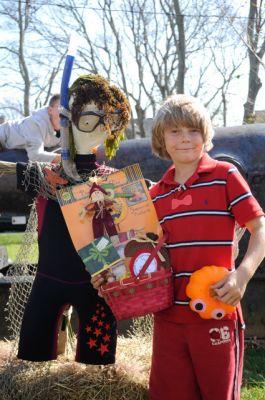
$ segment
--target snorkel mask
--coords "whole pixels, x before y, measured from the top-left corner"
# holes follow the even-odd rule
[[[124,132],[129,122],[131,115],[131,109],[128,100],[122,91],[114,85],[112,85],[102,76],[95,74],[82,75],[68,88],[73,62],[74,56],[70,54],[71,48],[69,44],[69,50],[66,59],[61,87],[61,108],[62,158],[62,163],[65,173],[70,177],[78,181],[80,180],[74,161],[76,152],[80,152],[77,148],[80,143],[80,150],[87,148],[87,154],[91,153],[91,149],[94,145],[93,140],[97,146],[104,142],[106,156],[110,159],[115,155],[120,143],[124,138]],[[96,137],[98,133],[100,137]]]

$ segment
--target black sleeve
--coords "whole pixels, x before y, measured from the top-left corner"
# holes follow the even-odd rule
[[[36,169],[36,168],[32,167],[29,171],[28,168],[28,164],[26,163],[22,163],[18,162],[16,165],[17,179],[17,188],[22,191],[28,194],[32,199],[38,196],[39,192],[40,182],[40,178]],[[27,180],[26,177],[26,170],[27,172]]]

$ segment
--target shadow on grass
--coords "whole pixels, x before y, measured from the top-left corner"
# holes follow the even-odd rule
[[[264,390],[264,400],[265,398],[265,347],[257,346],[246,346],[244,363],[243,380],[243,386],[248,387],[258,387]]]

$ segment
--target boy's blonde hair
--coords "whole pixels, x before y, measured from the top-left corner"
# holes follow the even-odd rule
[[[206,109],[195,97],[179,94],[173,95],[167,98],[157,113],[154,119],[152,129],[152,147],[153,153],[160,157],[160,158],[171,159],[166,150],[164,139],[164,132],[165,128],[171,126],[195,128],[201,132],[204,144],[205,151],[210,150],[213,146],[212,142],[213,132],[212,124],[208,113]]]

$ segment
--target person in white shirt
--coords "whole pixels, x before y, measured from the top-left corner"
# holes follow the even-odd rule
[[[40,108],[32,113],[32,115],[19,120],[11,120],[0,125],[0,147],[4,150],[25,149],[29,160],[33,161],[48,162],[60,162],[62,156],[52,151],[46,151],[45,148],[50,149],[48,148],[60,147],[60,122],[59,111],[60,95],[55,93],[51,98],[47,107]]]

